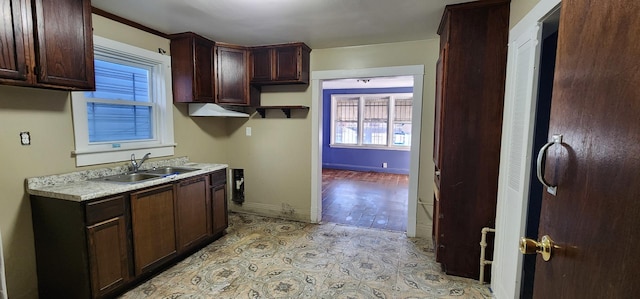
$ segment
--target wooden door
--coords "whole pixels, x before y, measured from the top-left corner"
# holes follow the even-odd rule
[[[226,196],[227,183],[226,168],[212,173],[211,176],[211,191],[212,201],[211,205],[212,211],[212,234],[216,235],[222,232],[227,228],[228,224],[227,195]]]
[[[22,13],[25,9],[22,5],[24,1],[16,0],[0,0],[0,12],[3,17],[0,21],[0,48],[0,82],[5,81],[1,79],[7,79],[23,81],[27,81],[27,68],[24,36]]]
[[[38,82],[56,87],[86,90],[95,90],[94,63],[93,36],[91,18],[91,5],[89,0],[66,0],[55,1],[31,0],[34,15],[35,45],[35,55],[38,68],[36,72]]]
[[[100,297],[121,286],[129,280],[129,266],[127,250],[127,243],[126,224],[124,216],[119,216],[87,227],[88,243],[88,252],[90,260],[91,283],[92,293],[94,298]]]
[[[553,185],[558,184],[557,197],[545,192],[542,205],[539,234],[550,236],[559,248],[554,249],[550,260],[546,263],[539,255],[537,259],[534,287],[534,298],[632,298],[640,291],[640,255],[636,250],[640,232],[640,91],[638,87],[640,80],[640,2],[632,0],[589,1],[579,0],[563,0],[560,23],[557,58],[549,134],[563,134],[563,143],[549,148],[546,161],[546,179]]]
[[[256,48],[251,50],[251,82],[269,82],[272,78],[272,48]]]
[[[219,185],[212,188],[212,232],[214,235],[220,233],[226,229],[228,225],[227,201],[226,192],[226,184],[222,185]]]
[[[247,71],[247,50],[236,47],[216,46],[217,64],[216,70],[217,82],[216,90],[218,94],[217,103],[226,104],[245,105],[249,105],[249,96],[248,89],[249,85]]]
[[[201,38],[194,38],[194,61],[192,62],[194,66],[193,100],[199,102],[213,102],[215,98],[214,79],[214,43],[208,40]]]
[[[131,213],[135,267],[136,276],[150,270],[163,263],[167,259],[173,257],[176,253],[176,245],[174,207],[174,192],[173,185],[164,185],[161,186],[137,192],[131,194],[130,198],[131,202]]]
[[[210,218],[208,210],[209,205],[208,200],[208,190],[209,184],[207,180],[208,176],[204,175],[202,176],[185,180],[177,184],[177,198],[176,205],[178,250],[185,249],[197,244],[202,241],[208,236],[210,231],[208,218]]]
[[[292,46],[290,47],[279,47],[275,48],[275,69],[276,81],[288,81],[286,80],[294,81],[300,79],[300,71],[299,66],[302,64],[298,62],[301,55],[301,46]]]

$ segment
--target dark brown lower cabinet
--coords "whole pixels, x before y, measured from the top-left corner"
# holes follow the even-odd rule
[[[31,196],[31,205],[36,255],[39,298],[112,298],[154,275],[170,264],[205,246],[222,235],[228,224],[226,197],[226,168],[175,182],[93,200],[79,202],[36,196]]]
[[[209,176],[202,176],[196,178],[184,180],[176,184],[177,194],[179,199],[176,204],[177,224],[178,250],[181,251],[189,248],[205,240],[210,233],[208,217],[210,217],[209,212],[210,201],[208,192],[209,180]]]
[[[90,262],[91,276],[91,287],[94,297],[100,297],[121,286],[129,280],[129,261],[127,253],[127,241],[125,217],[121,215],[87,227],[88,241],[88,250]]]
[[[174,186],[171,184],[133,193],[130,195],[131,201],[131,214],[133,238],[133,248],[135,264],[135,274],[139,275],[155,268],[162,264],[177,253],[176,236],[174,210],[175,203],[174,192]]]

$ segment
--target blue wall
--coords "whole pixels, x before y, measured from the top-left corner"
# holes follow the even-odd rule
[[[405,88],[386,88],[364,89],[327,89],[323,90],[323,137],[322,162],[323,168],[328,168],[361,171],[370,171],[403,174],[409,174],[410,155],[410,151],[396,150],[364,149],[336,148],[332,148],[329,146],[331,139],[331,98],[332,94],[364,94],[387,93],[413,93],[413,87]],[[387,162],[387,168],[382,168],[382,162]]]

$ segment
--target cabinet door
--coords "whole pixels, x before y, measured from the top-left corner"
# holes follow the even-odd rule
[[[90,261],[91,283],[92,293],[94,298],[102,296],[119,287],[129,280],[129,270],[128,265],[126,225],[124,216],[119,216],[87,227],[88,241],[88,252]]]
[[[212,227],[214,235],[220,233],[226,229],[228,225],[227,199],[226,192],[226,184],[212,187]]]
[[[193,63],[195,68],[194,73],[195,74],[193,90],[194,94],[194,101],[203,102],[212,102],[215,100],[214,77],[214,48],[213,43],[207,40],[195,38],[194,43],[194,59]]]
[[[177,198],[176,200],[178,249],[180,250],[188,248],[204,240],[209,235],[209,224],[208,220],[209,216],[208,189],[208,175],[182,181],[177,184]]]
[[[55,1],[31,0],[34,17],[35,45],[36,70],[38,83],[50,86],[84,90],[95,90],[93,43],[92,38],[91,9],[90,0],[59,0]]]
[[[214,74],[214,42],[191,32],[187,32],[172,35],[170,44],[171,54],[171,65],[173,98],[174,102],[209,102],[213,103],[215,101]]]
[[[217,64],[216,70],[217,80],[217,103],[224,104],[245,105],[249,105],[249,95],[248,88],[249,86],[247,70],[247,50],[233,47],[216,46]]]
[[[272,80],[272,50],[268,48],[256,48],[251,51],[251,82],[267,82]]]
[[[227,196],[226,197],[227,175],[227,169],[223,169],[212,173],[211,178],[212,213],[212,234],[215,235],[221,233],[228,225]]]
[[[162,264],[166,259],[170,258],[176,254],[176,242],[174,210],[174,192],[173,185],[162,186],[138,192],[132,193],[130,197],[131,201],[131,210],[133,238],[133,244],[135,264],[135,273],[138,275],[152,269],[156,266]]]
[[[300,66],[301,48],[299,47],[294,46],[290,47],[279,47],[275,48],[275,66],[276,70],[275,75],[275,80],[280,81],[285,81],[289,80],[294,81],[299,79],[301,74]]]
[[[6,81],[1,79],[7,79],[23,81],[27,81],[27,69],[25,51],[25,43],[24,38],[22,12],[25,9],[22,6],[23,2],[18,0],[0,0],[0,12],[3,17],[0,20],[0,81],[4,82]]]

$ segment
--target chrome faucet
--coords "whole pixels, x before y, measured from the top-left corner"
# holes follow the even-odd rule
[[[148,153],[143,156],[143,158],[138,162],[136,161],[135,154],[132,154],[131,157],[131,164],[130,166],[133,172],[138,172],[139,169],[146,160],[149,159],[150,155],[150,153]]]

